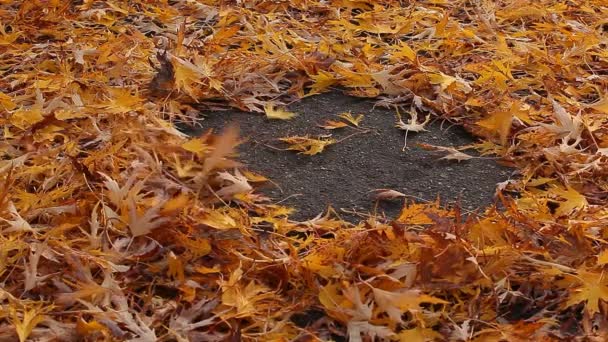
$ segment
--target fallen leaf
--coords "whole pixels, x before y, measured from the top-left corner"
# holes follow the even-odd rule
[[[282,138],[278,140],[280,140],[288,144],[289,144],[288,150],[293,150],[306,155],[315,155],[321,153],[326,147],[336,143],[336,139],[326,138],[311,138],[307,136],[294,136],[292,137]]]
[[[328,120],[322,125],[318,125],[321,127],[325,129],[330,130],[346,127],[348,126],[348,124],[340,121]]]
[[[356,127],[359,127],[360,122],[364,119],[364,115],[363,114],[359,114],[355,117],[349,112],[345,112],[337,115],[339,116],[339,117],[345,120],[352,125]]]
[[[388,189],[376,189],[371,191],[374,192],[374,196],[376,200],[393,200],[397,198],[403,197],[407,196],[406,195],[400,192],[394,190]]]
[[[277,108],[275,108],[273,104],[269,103],[264,106],[264,110],[266,114],[267,118],[271,119],[288,120],[293,118],[297,116],[297,114],[292,112],[289,112],[283,109]]]

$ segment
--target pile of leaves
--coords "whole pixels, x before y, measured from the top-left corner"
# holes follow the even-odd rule
[[[341,0],[243,1],[216,0],[114,1],[0,0],[0,318],[0,340],[72,341],[83,340],[180,341],[260,340],[264,341],[369,340],[419,341],[430,340],[480,341],[557,340],[578,337],[601,340],[608,332],[608,278],[603,274],[608,260],[608,191],[606,162],[608,157],[608,8],[605,1],[441,0],[402,1]],[[477,148],[481,153],[498,155],[519,170],[518,177],[497,186],[497,205],[478,215],[462,216],[458,208],[407,202],[397,218],[372,217],[355,224],[344,222],[332,211],[303,223],[288,219],[292,209],[274,203],[254,190],[265,178],[240,167],[233,151],[240,138],[235,128],[191,138],[177,130],[175,125],[197,124],[200,111],[233,107],[255,112],[279,108],[292,101],[326,91],[333,87],[355,96],[373,98],[381,105],[411,112],[401,123],[418,127],[417,117],[436,116],[462,125],[482,139]]]

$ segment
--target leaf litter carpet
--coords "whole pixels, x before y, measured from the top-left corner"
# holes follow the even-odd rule
[[[455,341],[604,340],[608,331],[607,226],[608,86],[608,8],[605,1],[347,1],[88,1],[0,1],[0,154],[0,340],[52,341],[109,340],[152,341],[315,341],[324,340]],[[395,217],[373,216],[354,222],[343,221],[332,212],[303,222],[291,219],[289,206],[270,202],[258,189],[267,179],[240,167],[234,152],[241,136],[234,127],[189,138],[174,125],[199,125],[198,112],[232,108],[260,113],[270,120],[293,120],[288,104],[338,87],[351,96],[373,99],[377,105],[401,114],[394,127],[415,136],[434,118],[459,125],[481,139],[474,148],[482,157],[498,158],[518,171],[516,176],[496,187],[497,204],[474,216],[436,202],[407,201]],[[366,121],[353,113],[322,123],[327,133],[317,136],[284,136],[279,142],[290,152],[315,158],[344,142],[334,130],[358,130]],[[430,152],[464,164],[470,155],[451,146],[421,145]],[[400,196],[385,190],[380,197]]]

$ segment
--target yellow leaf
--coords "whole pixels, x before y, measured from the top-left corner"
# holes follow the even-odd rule
[[[428,76],[431,83],[440,85],[442,91],[446,89],[457,80],[456,78],[442,73],[437,73],[439,74],[429,74]]]
[[[441,340],[444,339],[444,336],[437,332],[431,329],[427,328],[422,328],[419,327],[411,329],[404,330],[396,335],[400,342],[421,342]]]
[[[44,313],[45,313],[52,309],[52,306],[45,306],[41,303],[39,304],[35,304],[29,307],[25,305],[21,310],[17,310],[12,304],[9,308],[11,321],[14,326],[20,342],[25,342],[35,327],[44,320]]]
[[[416,53],[412,48],[405,43],[401,42],[399,45],[399,49],[397,52],[393,53],[391,57],[394,59],[399,59],[404,57],[411,61],[411,62],[415,62],[417,54]]]
[[[483,120],[477,122],[477,126],[478,125],[488,130],[492,133],[498,136],[502,145],[505,146],[507,145],[507,140],[511,129],[513,116],[510,112],[506,111],[500,111],[489,117]]]
[[[306,96],[310,96],[313,95],[318,94],[337,82],[335,78],[331,73],[321,70],[315,75],[310,76],[313,82],[314,82],[309,92]]]
[[[408,224],[416,225],[425,224],[432,224],[433,220],[426,214],[431,214],[443,217],[453,217],[453,212],[441,209],[437,203],[428,204],[418,203],[411,203],[411,204],[404,206],[398,218],[397,217],[397,222]]]
[[[355,117],[349,112],[345,112],[338,115],[341,118],[347,121],[353,125],[357,127],[359,127],[360,122],[363,120],[364,116],[363,114],[359,114]]]
[[[204,238],[199,238],[191,236],[184,234],[177,234],[177,237],[181,244],[189,250],[194,258],[199,258],[208,254],[212,251],[211,243],[208,239]]]
[[[202,155],[210,150],[210,146],[209,146],[203,142],[200,138],[193,138],[182,144],[181,147],[190,152],[194,153],[198,155]]]
[[[174,80],[175,84],[178,89],[183,91],[187,94],[191,96],[196,96],[196,85],[200,85],[202,82],[202,77],[203,75],[197,67],[193,64],[184,60],[175,57],[172,59],[174,70]]]
[[[373,288],[374,297],[378,308],[386,312],[391,319],[397,323],[401,323],[402,321],[401,317],[403,313],[415,310],[419,310],[422,303],[439,304],[447,304],[447,301],[424,294],[417,290],[408,290],[397,292],[393,292],[382,290],[377,288]]]
[[[289,112],[283,109],[279,108],[275,108],[273,104],[269,103],[268,103],[264,106],[264,110],[266,114],[267,118],[272,119],[288,120],[293,118],[298,115],[297,114],[292,112]]]
[[[245,287],[241,282],[243,272],[240,266],[231,273],[228,281],[221,281],[222,293],[221,298],[222,304],[236,309],[237,317],[246,317],[256,312],[256,303],[263,299],[271,297],[273,295],[268,288],[262,285],[258,285],[255,281],[250,281]]]
[[[597,256],[598,260],[598,264],[601,266],[608,264],[608,249],[605,249]]]
[[[114,113],[118,114],[138,110],[140,106],[144,100],[135,94],[136,95],[132,95],[129,90],[120,88],[110,88],[109,91],[110,96],[110,100],[105,107],[109,113]]]
[[[107,334],[107,327],[100,323],[96,321],[87,322],[81,318],[79,318],[76,325],[76,330],[78,334],[84,336],[88,336],[96,332],[102,332],[105,337]]]
[[[1,105],[4,109],[5,110],[9,111],[14,109],[16,106],[15,104],[10,97],[2,92],[0,92],[0,107]]]
[[[268,178],[267,178],[262,175],[246,170],[242,170],[242,175],[246,177],[248,181],[253,183],[264,182],[268,181]]]
[[[204,224],[216,229],[233,229],[238,228],[235,219],[230,216],[228,212],[220,210],[211,210],[203,216],[203,217],[199,222],[202,224]]]
[[[221,271],[221,270],[218,265],[211,268],[204,266],[196,266],[195,268],[194,266],[194,271],[203,274],[220,273]]]
[[[340,283],[334,283],[330,282],[324,286],[320,289],[318,298],[320,303],[324,306],[328,313],[333,317],[343,322],[350,321],[351,315],[344,312],[344,309],[349,309],[354,307],[353,303],[346,299],[341,293],[342,287]]]
[[[577,276],[575,279],[582,283],[578,288],[574,289],[570,295],[566,305],[571,306],[575,305],[581,302],[586,302],[585,310],[593,317],[594,314],[599,312],[599,302],[601,301],[608,302],[608,283],[606,280],[606,276],[602,273],[586,271],[587,270],[582,270],[577,272]]]
[[[303,137],[295,136],[293,137],[282,138],[278,139],[290,145],[287,149],[290,150],[298,151],[303,154],[308,155],[315,155],[322,152],[327,146],[334,144],[336,140],[329,138],[316,139],[305,136]]]
[[[177,196],[172,198],[165,202],[160,211],[160,215],[167,215],[175,213],[182,210],[187,207],[190,199],[189,195],[184,194],[180,194]]]
[[[15,126],[19,128],[24,130],[29,128],[33,125],[45,119],[41,111],[41,106],[35,105],[30,109],[19,109],[12,114],[10,118],[10,122]]]
[[[339,283],[332,283],[330,282],[319,291],[319,302],[326,308],[331,310],[337,308],[344,299],[339,293],[340,285]]]
[[[581,194],[572,187],[568,186],[565,190],[561,188],[556,186],[550,191],[553,193],[566,200],[560,203],[555,213],[558,217],[562,216],[566,216],[572,214],[572,212],[585,208],[588,204],[585,196]]]
[[[595,103],[590,107],[605,114],[608,114],[608,96],[598,102]]]
[[[319,126],[323,128],[325,129],[330,130],[341,128],[348,126],[346,123],[339,121],[328,120],[322,125]]]
[[[319,275],[324,278],[328,279],[337,274],[334,264],[342,259],[345,252],[344,248],[335,247],[330,250],[315,251],[306,256],[303,260],[303,267]]]
[[[168,268],[167,275],[172,278],[177,280],[182,283],[184,282],[185,278],[184,264],[179,257],[175,255],[171,250],[168,255]]]
[[[497,42],[496,47],[497,51],[504,53],[504,54],[508,55],[512,54],[512,52],[510,48],[508,46],[505,36],[502,34],[497,34]]]
[[[82,118],[88,117],[88,116],[85,112],[77,110],[67,109],[60,109],[54,112],[54,114],[55,118],[63,121],[71,119]]]

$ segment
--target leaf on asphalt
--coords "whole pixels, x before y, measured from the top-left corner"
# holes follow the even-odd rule
[[[272,103],[269,103],[264,106],[264,110],[267,118],[271,119],[288,120],[293,118],[297,116],[297,114],[292,112],[290,112],[280,108],[276,108]]]
[[[364,115],[363,114],[359,114],[355,116],[350,112],[345,112],[337,115],[339,116],[339,117],[345,120],[352,125],[356,127],[359,127],[360,122],[364,119]]]
[[[447,152],[448,154],[440,158],[441,159],[449,160],[464,161],[474,158],[474,157],[457,150],[456,148],[452,147],[435,146],[433,145],[420,143],[418,145],[425,149],[430,150],[436,151]]]
[[[315,155],[323,152],[326,147],[336,143],[336,140],[328,137],[311,138],[307,136],[295,136],[278,139],[290,145],[286,149],[297,151],[302,154],[309,155]]]
[[[406,195],[402,193],[395,190],[389,189],[376,189],[371,191],[374,193],[375,200],[393,200],[397,198],[405,197]]]
[[[327,120],[324,124],[320,125],[319,126],[325,129],[330,130],[338,129],[341,128],[346,127],[349,125],[346,123],[341,121]]]

